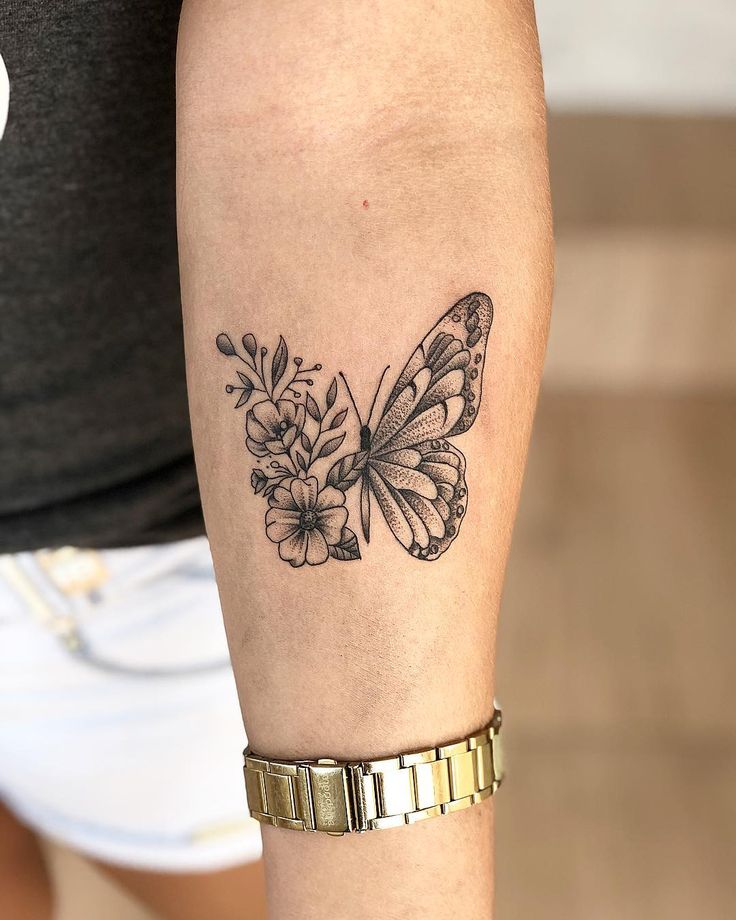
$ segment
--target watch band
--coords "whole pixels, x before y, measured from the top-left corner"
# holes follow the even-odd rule
[[[503,777],[500,740],[501,711],[496,708],[491,724],[485,729],[462,740],[423,751],[363,762],[338,762],[334,760],[300,761],[270,760],[246,749],[244,773],[251,816],[263,824],[302,831],[317,831],[335,835],[400,826],[462,809],[482,801],[495,793]]]

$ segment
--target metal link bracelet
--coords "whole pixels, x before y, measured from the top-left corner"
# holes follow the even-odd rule
[[[363,762],[339,762],[334,760],[300,761],[269,760],[246,749],[244,770],[247,795],[251,816],[262,823],[293,830],[323,832],[334,836],[399,826],[460,810],[483,801],[495,792],[503,778],[500,741],[501,711],[496,708],[490,726],[462,740],[427,750]]]

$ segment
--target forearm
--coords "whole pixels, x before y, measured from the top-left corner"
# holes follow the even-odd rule
[[[531,8],[528,3],[249,3],[185,2],[179,52],[179,223],[190,398],[202,492],[246,727],[253,748],[274,757],[367,759],[457,739],[488,722],[492,707],[495,620],[544,348],[550,291],[550,242],[542,96]],[[369,545],[365,542],[359,482],[344,491],[347,524],[356,534],[361,560],[299,559],[294,540],[277,541],[280,509],[248,488],[252,467],[273,474],[269,460],[298,469],[298,452],[322,489],[333,462],[360,451],[358,415],[338,371],[342,371],[364,417],[384,367],[391,364],[374,416],[373,430],[403,365],[446,309],[470,291],[486,291],[496,304],[473,425],[449,442],[467,459],[467,501],[451,500],[454,517],[435,549],[400,522],[387,527],[374,487],[366,487],[372,507]],[[487,917],[491,895],[490,802],[472,809],[413,827],[339,840],[270,829],[264,834],[273,917],[412,916],[450,909]],[[258,380],[241,359],[216,351],[214,337],[225,330],[246,362],[252,360],[239,338],[250,331],[267,350],[261,383],[272,388],[271,361],[280,334],[294,354],[324,369],[284,397],[298,406],[310,391],[324,413],[330,381],[340,384],[328,419],[348,409],[336,435],[347,435],[335,454],[311,464],[317,423],[305,414],[307,444],[257,460],[265,439],[245,441],[245,413],[272,394],[256,393],[235,413],[223,386],[240,384],[237,369]]]

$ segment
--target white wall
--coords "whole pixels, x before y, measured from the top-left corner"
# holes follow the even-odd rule
[[[736,0],[536,0],[537,13],[549,101],[552,110],[618,110],[656,112],[719,112],[736,114]]]

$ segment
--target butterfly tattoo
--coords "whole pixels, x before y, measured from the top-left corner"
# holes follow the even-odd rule
[[[357,534],[348,526],[347,494],[355,487],[363,540],[370,543],[373,499],[395,538],[414,558],[429,561],[439,558],[457,537],[467,509],[466,458],[452,440],[472,427],[479,409],[487,343],[493,319],[493,305],[487,294],[476,292],[463,297],[445,313],[412,353],[378,412],[379,399],[388,366],[381,377],[369,412],[364,423],[344,373],[334,376],[322,400],[312,395],[315,374],[322,370],[320,363],[305,369],[302,357],[291,358],[282,337],[271,357],[250,332],[242,337],[242,353],[224,331],[215,340],[219,352],[242,363],[237,372],[238,382],[226,385],[227,394],[238,393],[235,409],[245,409],[245,447],[258,461],[251,474],[251,488],[269,502],[265,517],[266,536],[278,546],[279,557],[294,567],[362,558]],[[347,437],[355,449],[342,453]]]

